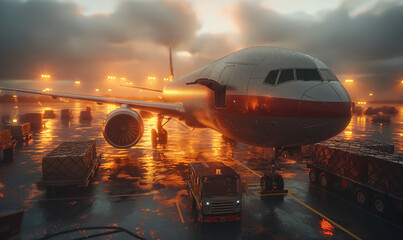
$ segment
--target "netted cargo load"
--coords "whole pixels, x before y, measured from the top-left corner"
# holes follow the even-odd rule
[[[375,157],[371,157],[368,162],[368,184],[387,193],[391,193],[399,197],[403,198],[403,157],[395,156],[386,156],[385,158],[381,159]]]
[[[60,145],[47,155],[43,157],[42,165],[43,175],[43,180],[71,180],[85,178],[87,177],[96,157],[96,141],[76,141],[74,142],[65,142]]]
[[[31,126],[29,122],[27,123],[15,125],[8,125],[7,127],[11,132],[12,137],[15,138],[19,138],[23,137],[31,132]]]
[[[11,131],[8,129],[4,130],[1,130],[0,133],[0,145],[3,144],[10,142],[12,139]]]
[[[323,142],[315,145],[313,151],[312,164],[313,164],[321,168],[329,170],[336,174],[340,175],[359,181],[366,181],[367,176],[368,164],[365,155],[361,154],[357,151],[351,152],[343,148],[337,148],[334,144],[327,142]]]
[[[332,139],[315,144],[311,163],[316,166],[330,171],[341,176],[349,178],[371,186],[384,192],[403,197],[403,156],[388,153],[395,149],[388,144],[370,140],[340,140]]]

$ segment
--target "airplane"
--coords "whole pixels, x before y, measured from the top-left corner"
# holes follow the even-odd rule
[[[279,151],[326,140],[338,134],[344,130],[351,120],[351,99],[346,90],[329,68],[321,61],[307,54],[288,49],[264,46],[259,46],[242,49],[210,63],[194,71],[174,79],[165,86],[162,91],[163,102],[124,99],[105,97],[14,88],[0,87],[0,89],[28,93],[46,95],[55,98],[59,97],[85,100],[103,103],[121,104],[121,108],[108,113],[103,128],[104,139],[115,148],[130,148],[140,140],[144,131],[142,118],[135,109],[158,113],[157,130],[152,129],[152,140],[166,144],[168,133],[163,127],[172,117],[178,119],[193,128],[210,128],[221,133],[225,137],[255,146],[275,148],[274,158],[268,161],[268,169],[260,179],[262,191],[281,191],[285,187],[282,176],[276,173]],[[170,51],[170,74],[173,79],[172,55]]]

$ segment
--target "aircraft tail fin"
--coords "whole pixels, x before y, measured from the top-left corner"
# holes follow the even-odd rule
[[[173,60],[172,59],[172,49],[170,45],[169,47],[169,58],[170,72],[169,79],[171,82],[174,78]]]

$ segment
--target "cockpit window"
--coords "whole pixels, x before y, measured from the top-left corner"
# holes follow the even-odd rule
[[[317,69],[296,69],[296,74],[297,80],[310,81],[322,81],[322,79]]]
[[[274,85],[276,81],[279,70],[273,70],[275,71],[270,71],[270,72],[267,77],[265,81],[264,82],[268,84]]]
[[[329,70],[321,69],[320,71],[325,81],[338,81],[337,77]]]
[[[279,84],[287,81],[294,80],[294,76],[293,69],[285,69],[281,70],[280,76],[278,81],[277,84]]]

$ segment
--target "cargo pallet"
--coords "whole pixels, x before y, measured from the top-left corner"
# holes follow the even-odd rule
[[[32,131],[28,133],[27,133],[22,136],[17,137],[13,138],[15,139],[17,143],[21,143],[22,142],[27,141],[33,138],[33,133]]]
[[[99,154],[101,155],[95,157],[91,167],[90,166],[89,171],[86,177],[78,179],[64,180],[45,180],[43,179],[37,183],[37,188],[42,190],[44,189],[51,190],[55,188],[70,187],[88,187],[89,184],[92,180],[96,174],[97,170],[98,170],[102,154]]]
[[[0,215],[0,239],[11,239],[11,237],[20,232],[20,230],[23,218],[24,213],[23,209],[19,211],[11,211],[1,212]]]
[[[358,140],[328,140],[317,144],[313,147],[312,158],[306,167],[310,168],[309,177],[311,183],[318,184],[324,188],[330,188],[333,186],[338,186],[352,194],[357,203],[364,207],[369,207],[378,214],[395,213],[403,213],[403,156],[391,154],[393,148],[388,144],[372,141]]]
[[[14,140],[11,141],[6,143],[1,144],[0,147],[0,151],[3,151],[3,161],[9,161],[13,159],[13,154],[14,148],[17,142]]]

